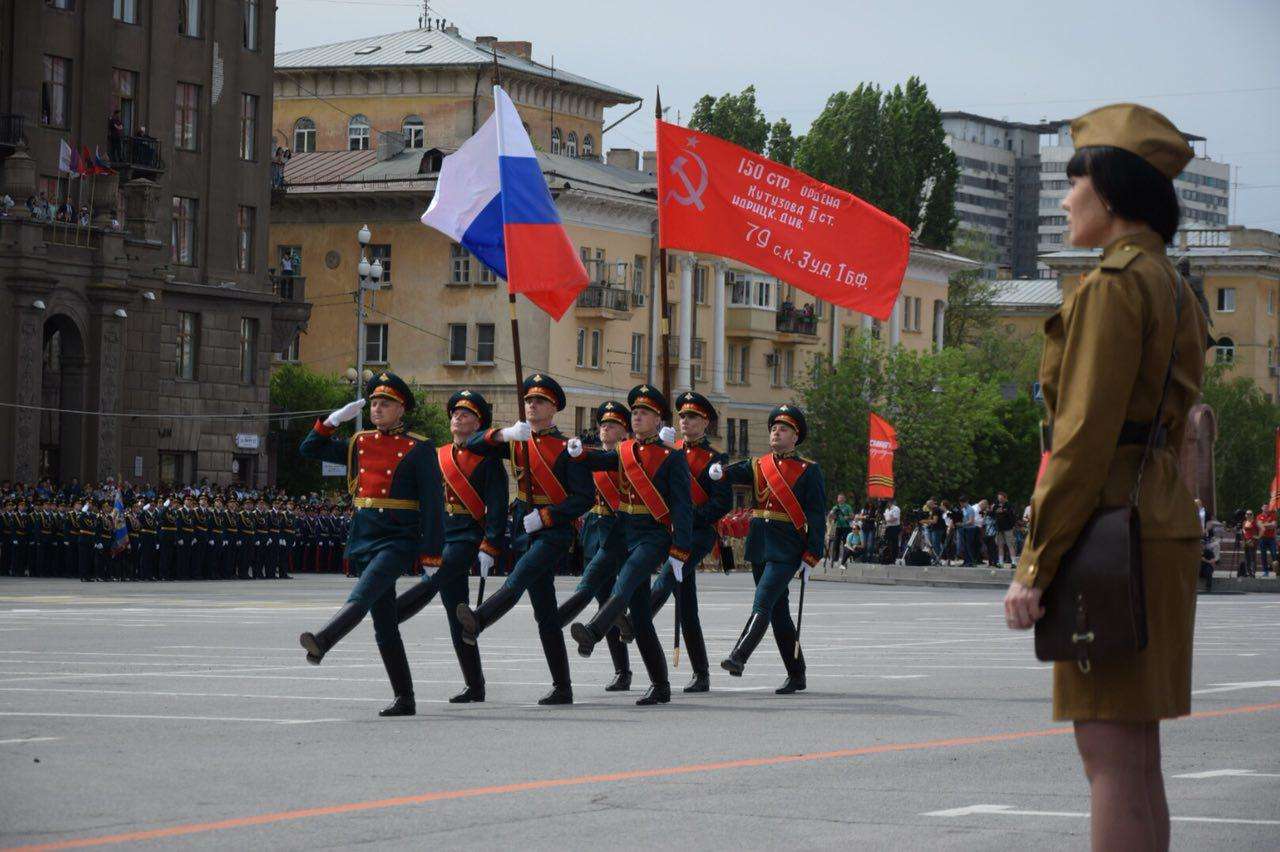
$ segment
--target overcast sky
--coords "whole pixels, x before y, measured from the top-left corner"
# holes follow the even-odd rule
[[[465,37],[488,35],[534,42],[534,58],[645,97],[645,108],[605,136],[603,147],[653,147],[652,100],[655,85],[661,85],[664,104],[687,120],[691,105],[704,93],[736,92],[753,83],[769,120],[784,116],[802,133],[832,93],[871,80],[887,87],[918,74],[942,110],[961,109],[1020,122],[1070,117],[1111,101],[1135,100],[1161,110],[1185,131],[1208,137],[1208,156],[1233,165],[1232,222],[1280,231],[1280,3],[1275,0],[1079,0],[1075,2],[891,0],[654,0],[632,3],[579,0],[432,0],[433,15],[456,23]],[[422,5],[416,0],[278,0],[277,52],[415,28]],[[608,122],[627,112],[617,107],[605,114]]]

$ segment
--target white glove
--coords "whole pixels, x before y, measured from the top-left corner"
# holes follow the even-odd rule
[[[95,544],[95,549],[98,550],[102,550],[104,546],[100,543],[96,543],[98,544]]]
[[[163,505],[163,506],[167,508],[171,506],[171,501],[170,499],[166,499]]]
[[[209,540],[208,543],[209,546],[213,546],[215,545],[215,541],[213,540]]]
[[[331,413],[324,422],[327,426],[336,427],[342,423],[354,419],[362,409],[365,402],[363,398],[359,398],[345,405],[341,408]]]
[[[724,474],[723,466],[718,462],[711,464],[708,470],[708,474],[711,480],[718,481],[722,479]]]
[[[488,576],[495,562],[495,560],[493,556],[483,551],[479,551],[478,556],[480,575],[483,579]]]
[[[543,528],[544,524],[541,516],[538,511],[531,511],[524,516],[523,525],[526,533],[531,534]]]
[[[582,455],[583,451],[583,444],[580,438],[574,437],[567,440],[566,448],[568,453],[571,458],[576,458]]]
[[[673,556],[669,556],[668,562],[672,569],[678,583],[682,582],[684,562]]]
[[[676,438],[676,430],[670,426],[662,426],[658,433],[659,440],[666,445],[674,442]]]
[[[517,421],[516,423],[501,430],[500,435],[503,441],[508,442],[522,441],[530,439],[532,432],[530,425],[524,421]]]
[[[185,544],[184,540],[180,539],[177,539],[176,544],[179,546],[184,546]]]

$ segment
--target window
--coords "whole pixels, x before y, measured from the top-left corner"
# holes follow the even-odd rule
[[[448,342],[449,340],[448,363],[455,364],[462,364],[466,362],[467,352],[467,324],[449,324]]]
[[[178,31],[180,35],[197,38],[201,36],[201,0],[178,0]]]
[[[704,372],[705,350],[705,341],[701,339],[693,339],[691,342],[691,365],[694,379],[699,381],[703,379]]]
[[[244,384],[256,384],[258,322],[257,318],[242,317],[240,327],[240,381]]]
[[[184,266],[195,266],[197,262],[197,227],[199,203],[198,199],[174,196],[172,200],[171,255],[171,262]]]
[[[1236,291],[1234,287],[1222,287],[1217,289],[1217,310],[1220,312],[1234,312],[1236,308]]]
[[[694,303],[703,305],[708,304],[707,295],[707,279],[708,267],[701,265],[695,265],[693,273],[693,289]]]
[[[601,365],[602,334],[600,330],[591,330],[590,367],[599,369]]]
[[[458,243],[452,243],[451,250],[452,267],[450,283],[457,284],[469,283],[471,279],[471,255],[469,251]]]
[[[405,118],[402,127],[406,148],[415,149],[422,149],[425,145],[425,132],[424,123],[421,117],[416,115],[412,115]]]
[[[376,261],[380,261],[382,268],[382,275],[379,280],[382,287],[387,287],[392,284],[391,269],[392,252],[390,244],[370,244],[368,257],[370,264]]]
[[[739,374],[738,383],[745,385],[750,383],[750,348],[749,344],[744,344],[740,347],[739,370]]]
[[[647,258],[643,255],[635,255],[633,259],[632,287],[634,293],[640,296],[640,304],[647,289]]]
[[[289,345],[284,351],[280,353],[280,360],[288,362],[298,362],[300,359],[300,333],[294,335]]]
[[[567,135],[564,154],[569,157],[577,157],[578,153],[578,141],[576,132],[570,131]]]
[[[136,116],[136,102],[138,86],[138,73],[131,70],[112,68],[112,106],[114,110],[119,110],[125,136],[132,135],[136,128],[135,120]]]
[[[774,350],[766,355],[766,363],[770,370],[771,385],[775,387],[781,386],[782,374],[782,359],[780,351]]]
[[[118,21],[125,23],[134,24],[138,24],[138,0],[113,0],[113,18]]]
[[[576,366],[580,367],[584,367],[586,362],[586,329],[581,327],[577,329],[576,342]]]
[[[316,126],[313,120],[307,117],[302,117],[297,120],[294,125],[293,148],[295,153],[309,153],[316,151]]]
[[[740,418],[738,423],[739,429],[738,443],[737,450],[740,455],[749,455],[750,451],[748,432],[748,420],[745,418]]]
[[[1234,341],[1230,338],[1225,336],[1217,341],[1215,349],[1215,363],[1224,364],[1230,364],[1234,362],[1235,348]]]
[[[752,290],[750,280],[745,276],[739,273],[728,272],[728,282],[730,286],[730,304],[738,306],[750,306]]]
[[[498,278],[497,274],[477,258],[477,263],[479,271],[479,283],[483,285],[496,285]]]
[[[730,457],[736,455],[737,434],[735,418],[727,418],[726,425],[727,453]]]
[[[561,129],[557,127],[552,130],[551,141],[551,154],[560,154],[562,149],[562,136]]]
[[[175,109],[175,148],[193,151],[198,149],[199,111],[201,89],[199,85],[179,82],[176,86]]]
[[[196,454],[192,452],[172,452],[160,451],[159,456],[160,478],[162,483],[174,485],[194,484],[196,471]]]
[[[754,306],[762,308],[773,309],[772,282],[766,280],[756,281]]]
[[[41,93],[41,123],[46,126],[59,127],[66,127],[69,116],[71,65],[71,60],[56,56],[44,55],[43,60],[43,79]]]
[[[1267,311],[1268,315],[1274,316],[1276,307],[1276,294],[1274,289],[1268,289],[1267,294]]]
[[[242,94],[241,107],[240,160],[251,161],[256,160],[256,145],[258,96],[250,94]]]
[[[493,364],[495,360],[495,325],[490,323],[479,323],[477,327],[476,363],[483,364]]]
[[[176,375],[178,379],[194,380],[197,375],[197,367],[199,344],[200,321],[197,312],[178,312],[176,351]]]
[[[362,114],[358,114],[350,119],[348,127],[348,134],[349,150],[370,150],[370,127],[368,119]]]
[[[581,153],[583,158],[594,158],[594,141],[592,135],[588,133],[584,135],[582,143],[582,149]]]
[[[367,323],[364,328],[365,334],[364,346],[366,363],[374,363],[383,364],[387,363],[389,354],[388,327],[387,323]]]
[[[238,207],[237,220],[237,272],[252,272],[254,268],[255,238],[256,208],[242,205]]]
[[[795,355],[795,350],[789,349],[784,352],[784,369],[783,382],[786,386],[791,387],[794,377]]]
[[[243,22],[242,43],[244,48],[255,51],[259,49],[260,0],[244,0],[243,11]]]
[[[634,374],[642,374],[644,371],[644,351],[645,335],[641,333],[631,333],[630,362],[630,371]]]
[[[919,297],[903,296],[901,323],[903,331],[920,332],[921,308],[922,299]]]
[[[47,4],[48,5],[56,9],[70,11],[75,9],[75,0],[46,0]]]

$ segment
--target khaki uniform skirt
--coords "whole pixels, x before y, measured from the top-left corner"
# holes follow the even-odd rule
[[[1196,539],[1158,539],[1142,541],[1142,550],[1149,642],[1145,649],[1129,659],[1093,663],[1090,673],[1083,673],[1075,662],[1057,662],[1054,666],[1053,713],[1055,720],[1149,722],[1186,715],[1190,712],[1193,637],[1199,562],[1202,544]]]

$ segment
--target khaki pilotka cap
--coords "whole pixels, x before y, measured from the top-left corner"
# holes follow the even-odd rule
[[[1076,149],[1093,146],[1110,146],[1122,149],[1141,157],[1172,181],[1194,156],[1194,152],[1180,131],[1163,115],[1149,108],[1135,104],[1123,103],[1110,105],[1093,110],[1075,119],[1071,125],[1071,134]]]

